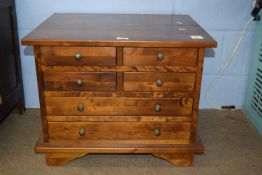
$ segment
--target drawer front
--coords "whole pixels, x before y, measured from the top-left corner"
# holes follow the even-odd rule
[[[146,91],[182,91],[194,91],[195,85],[195,81],[196,75],[193,73],[140,73],[136,72],[138,73],[124,73],[124,82],[123,86],[125,91],[135,91],[139,92]]]
[[[116,64],[116,49],[113,47],[41,47],[41,64],[43,65],[58,66],[111,66]]]
[[[123,59],[124,65],[128,65],[147,66],[195,66],[197,65],[197,61],[198,49],[194,48],[124,48],[124,55]]]
[[[90,140],[188,140],[190,136],[190,129],[191,123],[187,122],[183,123],[159,123],[127,122],[129,123],[121,122],[61,122],[49,122],[48,125],[49,138],[52,139],[62,140],[73,139],[79,140],[83,139]]]
[[[56,116],[63,115],[61,116],[79,115],[91,115],[95,116],[100,115],[110,116],[115,115],[144,115],[155,116],[164,115],[168,116],[181,115],[192,115],[192,110],[193,98],[183,98],[165,99],[147,98],[149,99],[137,98],[110,98],[98,97],[94,98],[82,97],[46,97],[46,107],[47,115],[52,115]]]
[[[94,73],[80,72],[53,72],[49,71],[47,72],[43,72],[44,84],[44,89],[48,91],[115,91],[116,89],[116,73],[100,73],[98,72]]]

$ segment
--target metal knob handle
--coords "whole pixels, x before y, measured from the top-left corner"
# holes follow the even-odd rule
[[[160,129],[156,129],[154,132],[155,136],[160,136],[161,134],[161,133]]]
[[[156,112],[160,112],[161,110],[161,105],[160,104],[156,104],[155,106],[155,110]]]
[[[76,53],[75,55],[75,59],[78,61],[82,60],[81,59],[81,54],[80,53]]]
[[[79,79],[77,81],[76,79],[76,83],[78,86],[82,86],[83,85],[83,81]]]
[[[163,80],[157,80],[156,83],[157,86],[159,87],[163,86],[164,82]]]
[[[85,136],[86,132],[85,129],[80,129],[79,132],[80,137],[81,136]]]
[[[83,104],[79,104],[77,107],[77,110],[80,112],[84,111],[84,105]]]
[[[162,60],[164,59],[164,54],[162,52],[158,52],[160,53],[157,53],[157,60],[161,61]]]

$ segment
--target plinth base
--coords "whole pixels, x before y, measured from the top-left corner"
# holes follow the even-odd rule
[[[42,153],[46,155],[46,159],[47,165],[56,166],[60,165],[64,165],[73,160],[81,157],[85,156],[90,153],[100,153],[107,154],[105,153],[127,154],[152,154],[157,157],[166,160],[175,165],[180,166],[190,166],[193,164],[194,154],[202,154],[204,151],[204,147],[201,141],[199,136],[198,136],[195,143],[185,144],[135,144],[130,141],[101,141],[79,142],[57,141],[55,142],[45,143],[41,136],[35,146],[36,153]]]

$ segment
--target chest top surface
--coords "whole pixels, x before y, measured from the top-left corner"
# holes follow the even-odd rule
[[[122,46],[161,47],[216,47],[217,43],[209,34],[188,15],[174,15],[140,14],[111,14],[63,13],[56,13],[44,22],[22,40],[23,45],[53,45],[76,46]]]

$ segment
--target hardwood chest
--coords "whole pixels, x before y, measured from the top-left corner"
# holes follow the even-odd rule
[[[204,149],[197,131],[198,110],[204,55],[204,49],[208,47],[216,47],[216,41],[209,35],[190,17],[186,15],[155,15],[101,14],[54,14],[37,28],[22,40],[22,44],[34,46],[40,102],[43,134],[35,146],[35,152],[46,154],[46,161],[48,165],[63,165],[76,158],[84,156],[90,153],[148,153],[167,160],[176,165],[192,165],[194,154],[204,153]]]

